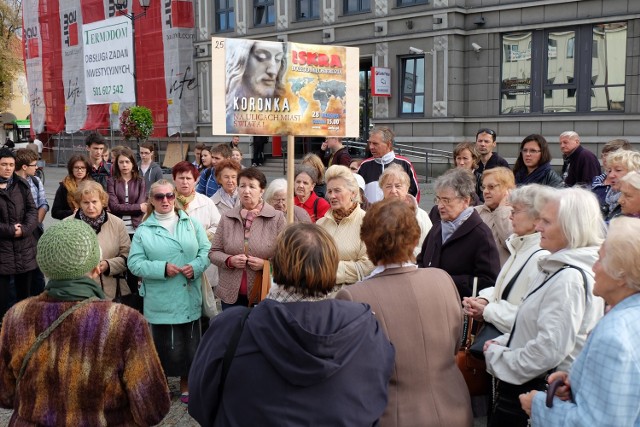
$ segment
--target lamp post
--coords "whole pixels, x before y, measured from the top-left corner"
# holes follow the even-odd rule
[[[128,0],[114,0],[115,7],[121,16],[125,16],[131,20],[132,26],[132,30],[133,46],[132,50],[133,58],[133,66],[134,88],[134,93],[135,103],[137,106],[137,87],[136,64],[136,54],[135,21],[145,16],[148,8],[150,5],[150,0],[139,0],[140,5],[144,11],[136,15],[133,11],[133,5],[130,14],[125,12],[124,9],[126,9],[128,5]]]

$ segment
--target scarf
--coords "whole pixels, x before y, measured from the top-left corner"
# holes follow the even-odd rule
[[[99,286],[93,279],[86,277],[67,280],[49,280],[45,288],[45,290],[50,297],[64,301],[80,301],[95,296],[101,299],[105,299],[105,294]]]
[[[177,192],[176,193],[176,199],[178,207],[184,210],[185,211],[187,211],[188,207],[189,204],[195,199],[196,195],[195,188],[190,195],[186,196],[182,195]]]
[[[76,218],[81,220],[88,224],[98,235],[102,226],[107,220],[107,215],[105,210],[103,209],[100,215],[96,218],[92,219],[85,215],[83,211],[79,209],[76,215]]]
[[[338,225],[339,225],[341,221],[345,218],[350,216],[359,204],[355,203],[348,209],[332,209],[331,213],[334,219]]]
[[[7,183],[7,189],[12,182],[13,180],[13,175],[8,178],[6,178],[0,177],[0,184],[4,184]]]
[[[457,218],[452,221],[441,221],[442,228],[441,229],[442,243],[444,244],[451,236],[469,217],[473,213],[475,209],[473,207],[469,207],[462,211]]]
[[[244,254],[248,256],[249,248],[249,244],[250,230],[253,222],[255,218],[260,212],[264,205],[262,198],[253,210],[249,210],[242,208],[240,212],[242,220],[244,231]],[[245,267],[242,273],[239,295],[248,295],[248,284],[247,271]]]
[[[274,300],[283,303],[293,302],[308,301],[321,301],[327,299],[327,295],[315,296],[306,296],[301,293],[295,292],[296,288],[294,286],[288,287],[272,284],[269,292],[266,298]]]
[[[374,158],[374,161],[379,164],[383,165],[383,169],[384,171],[384,166],[390,164],[395,158],[395,154],[393,150],[380,157],[381,158]]]
[[[617,207],[619,203],[618,202],[621,195],[621,192],[614,190],[610,187],[609,188],[606,193],[605,198],[605,202],[608,206],[609,212],[613,212]]]
[[[219,191],[221,192],[220,194],[222,202],[227,206],[231,208],[235,207],[238,199],[238,194],[237,187],[234,191],[232,195],[230,195],[221,187]]]
[[[527,166],[524,166],[517,172],[515,177],[517,185],[524,185],[534,183],[540,183],[544,178],[548,172],[551,168],[550,162],[548,162],[539,166],[532,172],[528,174]]]
[[[63,180],[62,184],[63,184],[67,191],[67,204],[72,210],[79,209],[79,206],[74,197],[76,191],[78,187],[78,184],[73,176],[66,176]]]

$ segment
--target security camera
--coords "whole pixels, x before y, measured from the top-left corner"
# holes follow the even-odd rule
[[[421,49],[413,47],[409,47],[410,54],[411,53],[416,54],[418,55],[425,54],[425,51]]]
[[[482,47],[481,45],[480,47],[480,45],[476,43],[472,43],[472,46],[475,52],[478,53],[481,51]]]

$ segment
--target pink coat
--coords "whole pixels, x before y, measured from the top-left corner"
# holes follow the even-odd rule
[[[219,283],[215,290],[215,295],[228,304],[234,304],[237,299],[242,277],[243,269],[229,269],[224,261],[231,256],[244,253],[244,227],[240,212],[243,207],[237,206],[223,214],[213,239],[209,257],[212,263],[219,267]],[[265,202],[264,207],[252,223],[248,248],[249,255],[265,259],[271,259],[275,252],[276,241],[279,234],[286,226],[286,220],[283,213]],[[256,274],[253,270],[247,269],[248,294],[250,293]]]

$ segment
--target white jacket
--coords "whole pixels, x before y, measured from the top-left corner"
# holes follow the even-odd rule
[[[220,213],[214,202],[209,198],[202,194],[196,193],[195,197],[188,206],[186,213],[193,219],[198,220],[203,227],[207,235],[207,238],[211,241],[216,230],[221,217]]]
[[[593,282],[592,267],[598,257],[598,247],[585,247],[574,249],[564,249],[540,259],[539,264],[541,270],[518,310],[513,331],[514,336],[509,348],[505,347],[509,339],[509,334],[505,334],[497,338],[498,344],[491,344],[485,353],[487,370],[497,378],[511,384],[522,384],[542,375],[555,368],[568,372],[573,362],[584,346],[587,336],[604,313],[604,303],[602,299],[593,295]],[[582,269],[587,277],[587,294],[585,298],[585,287],[581,273],[574,268],[567,268],[550,277],[568,263]],[[551,279],[543,284],[546,278]]]
[[[418,203],[415,197],[407,193],[407,198],[414,204],[416,212],[416,218],[420,228],[420,236],[418,244],[414,250],[413,257],[417,257],[421,250],[425,238],[432,227],[432,223],[427,212],[419,207]]]
[[[506,241],[506,245],[511,254],[503,266],[499,274],[494,287],[485,288],[479,292],[479,297],[486,299],[490,303],[484,307],[483,317],[485,321],[493,324],[503,333],[510,332],[519,305],[524,297],[528,292],[531,284],[538,274],[538,261],[542,256],[549,255],[548,251],[540,249],[540,233],[534,233],[529,235],[519,236],[513,233]],[[504,289],[514,276],[523,266],[527,262],[514,284],[506,300],[501,299]]]

